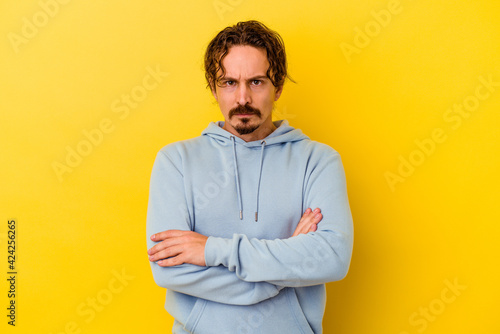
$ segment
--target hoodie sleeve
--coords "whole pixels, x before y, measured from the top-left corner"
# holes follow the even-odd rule
[[[204,267],[188,264],[171,267],[162,267],[154,262],[150,262],[153,275],[156,284],[162,287],[197,297],[217,302],[222,302],[227,304],[244,305],[253,304],[277,295],[282,288],[266,282],[246,282],[237,277],[235,273],[222,266]],[[184,193],[184,186],[182,173],[165,153],[160,151],[157,156],[154,164],[151,177],[146,229],[148,249],[157,244],[149,239],[152,234],[171,229],[186,230],[192,230]]]
[[[319,148],[320,155],[313,153],[309,164],[304,187],[304,208],[320,208],[324,218],[318,224],[317,231],[284,239],[269,240],[249,238],[242,234],[235,234],[231,240],[217,237],[209,237],[205,249],[205,257],[207,265],[216,266],[223,265],[233,272],[241,279],[248,282],[266,282],[282,286],[300,287],[326,283],[343,279],[346,275],[349,269],[353,246],[353,223],[347,194],[345,174],[339,153],[327,146],[320,143]]]

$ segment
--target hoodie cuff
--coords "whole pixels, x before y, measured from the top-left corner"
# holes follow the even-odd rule
[[[217,237],[209,236],[205,245],[205,249],[204,253],[206,266],[217,266],[222,265],[228,267],[228,260],[231,247],[232,239],[228,239]]]

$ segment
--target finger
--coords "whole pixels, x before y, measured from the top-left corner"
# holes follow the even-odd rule
[[[321,221],[322,217],[322,215],[319,211],[319,209],[314,211],[310,214],[302,218],[292,236],[295,236],[301,234],[307,234],[307,233],[317,229],[317,224]]]
[[[150,248],[147,252],[150,255],[154,254],[168,247],[178,244],[182,242],[181,237],[182,237],[191,232],[191,231],[172,230],[168,230],[155,234],[151,236],[151,240],[159,242],[156,245]]]
[[[184,262],[180,254],[178,256],[167,258],[169,259],[163,259],[159,261],[156,262],[159,266],[164,267],[169,267],[183,264]]]
[[[170,237],[160,242],[151,248],[147,251],[148,255],[152,255],[157,254],[157,253],[169,248],[170,247],[181,244],[183,239],[182,237]]]
[[[312,209],[310,208],[308,208],[304,213],[301,218],[298,224],[298,225],[302,225],[306,224],[308,219],[310,219],[310,218],[313,213]]]
[[[168,259],[168,258],[177,256],[182,253],[182,247],[178,246],[172,246],[174,247],[169,247],[151,255],[150,254],[148,258],[151,262],[160,261],[158,260]]]
[[[321,221],[322,217],[323,216],[319,213],[312,217],[308,224],[304,226],[301,230],[302,234],[306,234],[310,232],[318,230],[317,229],[317,224]]]
[[[158,242],[166,239],[172,237],[174,237],[182,235],[187,232],[191,232],[190,231],[176,230],[168,230],[164,231],[157,233],[154,234],[150,237],[152,241],[154,241]]]
[[[296,228],[292,236],[295,236],[302,233],[305,226],[307,226],[309,219],[310,216],[312,212],[310,208],[308,208],[304,213],[296,227]]]
[[[202,254],[202,259],[197,260],[193,259],[193,253],[192,249],[186,249],[181,246],[179,246],[174,249],[172,249],[171,254],[177,254],[174,256],[170,256],[167,258],[163,258],[156,262],[159,266],[166,267],[174,266],[179,265],[186,263],[193,264],[201,266],[205,266],[204,256]]]
[[[310,221],[314,216],[315,214],[319,212],[319,209],[315,209],[313,212],[309,207],[304,213],[299,222],[296,229],[300,230],[302,227],[310,223]]]
[[[321,213],[321,209],[317,208],[313,210],[309,208],[304,213],[299,222],[299,224],[306,224],[312,219],[314,219],[314,216],[319,213]]]

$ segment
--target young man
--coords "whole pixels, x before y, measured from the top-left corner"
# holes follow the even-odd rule
[[[155,282],[167,290],[165,308],[175,319],[173,333],[288,333],[321,333],[326,300],[325,283],[343,279],[349,268],[353,244],[353,223],[348,200],[344,170],[338,153],[326,145],[312,141],[299,130],[292,127],[285,121],[272,121],[273,104],[280,96],[288,73],[284,45],[279,35],[257,21],[246,21],[226,28],[213,39],[206,50],[205,65],[207,82],[222,112],[225,122],[210,123],[199,137],[167,145],[158,153],[152,172],[147,220],[148,253]]]

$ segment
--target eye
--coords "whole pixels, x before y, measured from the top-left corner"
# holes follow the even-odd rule
[[[262,84],[262,81],[260,80],[252,80],[252,83],[257,86]]]
[[[234,85],[235,82],[231,80],[228,80],[223,83],[227,86],[231,86]]]

